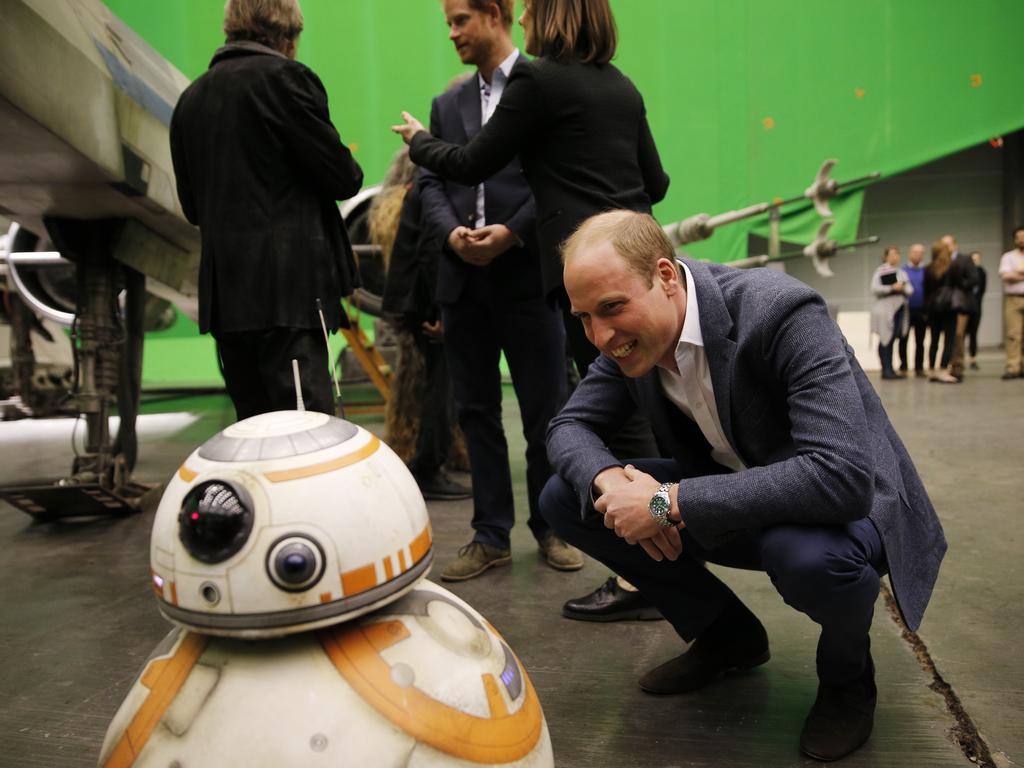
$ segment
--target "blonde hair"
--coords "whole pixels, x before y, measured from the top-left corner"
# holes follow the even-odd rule
[[[417,168],[409,159],[407,147],[403,146],[395,154],[382,182],[382,188],[372,199],[368,215],[369,234],[371,243],[380,247],[385,273],[389,267],[390,261],[405,196],[410,185],[414,182]]]
[[[656,220],[648,214],[625,210],[613,210],[587,218],[561,246],[563,264],[568,263],[581,249],[594,247],[603,243],[609,243],[630,269],[644,279],[649,289],[653,284],[659,258],[666,258],[674,261],[676,256],[673,246]]]
[[[293,55],[296,41],[303,28],[303,17],[297,0],[227,0],[225,5],[223,29],[227,42],[246,40],[260,43],[286,55]]]

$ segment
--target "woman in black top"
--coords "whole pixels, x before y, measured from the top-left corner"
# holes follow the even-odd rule
[[[559,246],[585,218],[612,208],[646,212],[665,195],[669,184],[648,126],[643,99],[631,81],[610,63],[616,47],[616,30],[608,0],[527,0],[519,22],[524,27],[526,52],[539,58],[519,62],[514,68],[493,116],[467,145],[449,144],[431,136],[415,118],[404,112],[405,125],[393,127],[409,145],[412,161],[459,183],[473,185],[485,181],[518,154],[536,202],[539,246],[542,254],[545,294],[562,305],[571,352],[581,375],[598,352],[586,339],[580,323],[569,314],[563,283]]]

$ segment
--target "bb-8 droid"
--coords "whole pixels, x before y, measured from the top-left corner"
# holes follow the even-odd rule
[[[156,649],[107,730],[99,766],[359,766],[554,766],[550,739],[538,697],[522,665],[490,624],[464,601],[424,578],[432,559],[430,526],[423,498],[405,464],[375,436],[354,424],[319,413],[290,411],[259,415],[232,425],[193,452],[168,485],[155,516],[151,544],[152,579],[162,614],[178,625]]]

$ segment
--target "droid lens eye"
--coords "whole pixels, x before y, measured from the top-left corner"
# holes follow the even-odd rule
[[[210,564],[221,562],[236,554],[244,545],[253,527],[253,513],[252,504],[245,492],[221,481],[210,481],[196,486],[186,496],[179,514],[179,537],[186,550],[199,561]]]
[[[315,571],[316,566],[315,555],[305,544],[296,543],[290,545],[278,554],[275,565],[279,579],[287,584],[300,584],[307,580]]]
[[[308,588],[319,581],[325,566],[325,560],[322,550],[316,542],[306,536],[290,535],[278,540],[272,547],[267,560],[267,568],[272,581],[280,588],[287,591],[300,591]]]

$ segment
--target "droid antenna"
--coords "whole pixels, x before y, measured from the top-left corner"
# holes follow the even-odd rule
[[[316,301],[317,309],[324,337],[327,356],[331,378],[334,386],[336,401],[339,413],[342,418],[344,417],[344,407],[341,398],[340,388],[336,373],[335,366],[331,364],[330,355],[329,339],[321,301],[317,296]]]
[[[306,411],[302,394],[298,360],[293,358],[292,363],[293,374],[296,397],[296,411]]]

